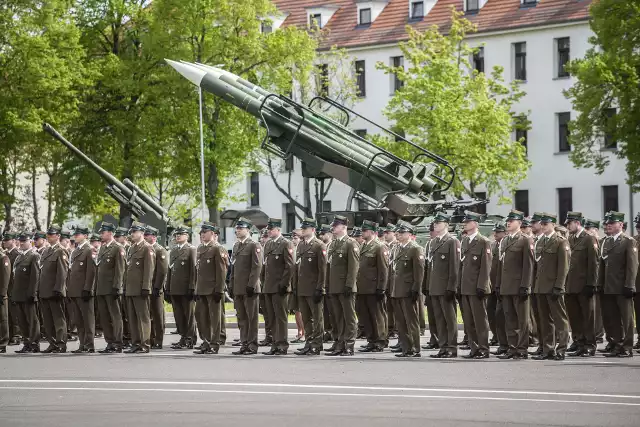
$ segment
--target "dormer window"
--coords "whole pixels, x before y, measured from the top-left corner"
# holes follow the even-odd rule
[[[479,0],[466,0],[466,12],[469,13],[476,13],[479,9]]]
[[[535,7],[537,5],[538,1],[539,0],[521,0],[521,8]]]
[[[412,1],[411,4],[411,11],[410,18],[413,19],[422,19],[424,16],[424,1]]]
[[[377,18],[382,12],[388,4],[389,0],[356,0],[357,12],[357,27],[366,28],[373,24]]]
[[[322,15],[318,13],[319,14],[310,14],[309,19],[310,27],[313,28],[321,29],[322,27]]]
[[[262,21],[261,24],[261,32],[264,34],[269,34],[273,32],[273,28],[271,23],[269,22]]]
[[[370,25],[372,21],[372,13],[371,8],[363,8],[359,10],[359,25]]]

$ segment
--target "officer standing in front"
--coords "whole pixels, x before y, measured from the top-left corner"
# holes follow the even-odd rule
[[[5,254],[9,257],[11,268],[11,277],[7,294],[9,301],[9,306],[8,310],[9,314],[9,345],[16,345],[20,343],[21,337],[21,332],[19,328],[18,315],[17,307],[12,298],[12,293],[14,281],[13,268],[14,263],[19,253],[19,251],[16,240],[16,234],[6,231],[2,234],[2,246],[5,251]]]
[[[79,341],[79,348],[71,353],[95,353],[94,341],[95,329],[94,289],[96,266],[92,257],[91,247],[88,241],[89,229],[79,226],[74,231],[74,237],[76,245],[69,258],[69,271],[67,285],[67,295],[70,300],[70,305],[72,317],[77,328]]]
[[[169,270],[167,288],[170,297],[178,332],[181,336],[179,341],[172,344],[171,349],[193,349],[197,338],[195,320],[195,301],[196,277],[196,264],[197,256],[195,247],[188,242],[189,230],[183,226],[179,226],[173,231],[176,244],[171,250],[169,258]],[[213,232],[206,221],[207,227],[202,227],[200,234],[202,242],[209,242],[203,234]]]
[[[240,329],[240,337],[241,349],[232,353],[236,355],[248,355],[257,353],[258,345],[258,332],[259,318],[258,295],[260,291],[260,278],[263,261],[262,249],[259,243],[250,239],[251,220],[241,217],[237,221],[235,227],[237,239],[232,252],[232,268],[230,280],[234,296],[234,303],[237,313],[238,325]]]
[[[39,263],[40,254],[31,246],[31,235],[27,232],[23,232],[18,235],[19,247],[19,253],[13,265],[14,285],[12,297],[12,301],[16,303],[20,328],[23,338],[23,348],[15,353],[38,353],[40,350],[39,346],[40,336],[40,324],[37,309],[37,297],[39,274],[40,274]]]
[[[151,332],[151,349],[162,349],[165,330],[165,322],[164,301],[163,294],[167,279],[169,261],[167,251],[164,247],[157,242],[158,230],[150,226],[146,226],[144,233],[144,237],[148,244],[151,245],[155,255],[155,270],[153,274],[152,293],[150,300]]]
[[[6,353],[6,347],[9,342],[9,315],[8,310],[9,302],[7,294],[11,277],[11,265],[10,260],[3,249],[0,247],[0,353]]]

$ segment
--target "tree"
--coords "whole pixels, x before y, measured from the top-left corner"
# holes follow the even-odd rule
[[[591,20],[590,25],[594,34],[589,40],[593,46],[588,50],[584,58],[571,61],[567,69],[576,79],[574,86],[566,91],[565,95],[572,101],[574,110],[578,112],[577,118],[570,123],[570,139],[571,148],[570,159],[577,168],[595,168],[600,175],[610,163],[611,153],[602,150],[606,146],[605,137],[617,143],[616,157],[626,160],[627,183],[636,191],[640,190],[640,50],[640,3],[631,1],[601,0],[590,5]],[[611,114],[616,108],[618,113]]]
[[[378,68],[395,75],[404,85],[396,92],[384,111],[391,121],[417,144],[450,161],[457,175],[451,190],[458,197],[465,194],[474,198],[477,187],[483,186],[489,195],[500,195],[502,200],[508,197],[524,177],[529,166],[523,145],[510,139],[515,125],[522,126],[523,120],[516,120],[511,107],[525,95],[516,82],[507,87],[503,82],[501,67],[494,67],[488,75],[472,70],[468,60],[477,49],[472,48],[464,41],[466,36],[476,30],[475,25],[461,17],[462,13],[453,11],[448,33],[443,36],[435,25],[421,33],[407,26],[409,41],[399,44],[408,67],[394,67],[379,63]],[[417,152],[406,144],[400,144],[387,140],[385,144],[392,151],[410,160]]]

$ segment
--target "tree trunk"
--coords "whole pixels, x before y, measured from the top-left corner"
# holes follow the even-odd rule
[[[39,219],[39,215],[37,199],[36,190],[36,170],[35,166],[32,166],[31,171],[31,189],[32,197],[33,217],[35,224],[37,230],[42,230],[41,225]]]
[[[47,224],[49,225],[51,224],[53,207],[53,192],[52,179],[52,175],[48,174],[47,173],[48,178],[47,197]]]

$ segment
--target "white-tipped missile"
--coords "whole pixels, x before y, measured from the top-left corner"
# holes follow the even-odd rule
[[[200,86],[203,79],[208,72],[202,70],[187,63],[172,61],[174,60],[164,59],[170,65],[184,77],[191,81],[195,86]]]

